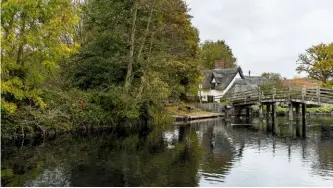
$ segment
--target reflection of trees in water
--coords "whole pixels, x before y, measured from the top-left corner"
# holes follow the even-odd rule
[[[200,142],[203,149],[203,153],[201,159],[201,170],[200,175],[204,178],[217,181],[223,181],[224,178],[228,173],[232,167],[234,162],[238,158],[237,155],[241,156],[245,145],[238,148],[233,144],[233,140],[229,136],[226,130],[226,124],[223,120],[215,119],[217,120],[203,121],[197,122],[191,124],[191,130],[196,131],[200,139]]]
[[[28,180],[24,185],[24,186],[35,187],[44,187],[48,186],[57,187],[66,187],[70,186],[70,182],[68,180],[68,176],[69,176],[64,168],[59,168],[57,167],[53,169],[47,169],[42,172],[37,178],[32,180]]]
[[[97,186],[198,186],[198,172],[200,163],[200,175],[211,180],[222,181],[236,162],[243,157],[243,152],[247,147],[256,148],[265,152],[279,152],[285,150],[290,160],[301,160],[312,169],[314,174],[324,176],[332,176],[333,166],[333,151],[332,130],[326,126],[320,129],[308,129],[318,135],[319,140],[312,140],[318,137],[310,136],[308,140],[294,139],[287,139],[283,137],[273,137],[266,133],[264,129],[228,126],[221,120],[205,121],[177,127],[168,131],[157,130],[151,131],[146,135],[130,134],[123,137],[110,134],[90,135],[84,137],[68,135],[60,136],[51,141],[46,141],[39,143],[30,142],[34,146],[18,148],[5,142],[2,153],[2,184],[7,186],[38,185],[46,185]]]
[[[322,176],[326,176],[333,177],[333,127],[327,126],[321,126],[320,129],[320,142],[318,142],[317,147],[315,152],[316,154],[316,158],[319,160],[314,160],[311,166],[313,169],[315,174],[318,174]]]
[[[14,147],[9,153],[2,158],[2,171],[7,173],[7,176],[2,176],[2,186],[8,185],[17,186],[27,185],[60,186],[64,185],[77,186],[197,186],[198,182],[197,174],[200,152],[198,139],[195,132],[191,133],[185,132],[182,137],[180,142],[176,142],[174,149],[168,149],[167,144],[163,138],[162,131],[153,131],[143,137],[136,134],[127,136],[123,138],[113,136],[109,134],[91,136],[89,139],[68,135],[56,138],[53,142],[47,142],[42,146],[18,148]],[[54,184],[55,180],[59,180],[58,184]]]

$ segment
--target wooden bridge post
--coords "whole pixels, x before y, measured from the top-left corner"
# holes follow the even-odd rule
[[[266,118],[269,119],[271,111],[270,106],[270,105],[268,102],[266,105]]]
[[[268,132],[270,129],[270,105],[268,102],[266,105],[266,128]]]
[[[273,134],[276,134],[276,103],[274,103],[276,102],[272,103],[272,130]]]
[[[299,121],[300,113],[300,107],[299,103],[295,103],[296,113],[296,136],[299,137],[300,135],[300,119]]]
[[[305,138],[306,138],[306,104],[304,103],[302,103],[302,137]]]
[[[251,107],[249,106],[247,107],[246,108],[246,121],[249,125],[250,124],[252,120],[251,119]]]
[[[246,107],[246,118],[249,119],[250,117],[250,107]]]
[[[317,100],[318,98],[318,104],[322,103],[320,101],[320,87],[318,86],[316,90]]]
[[[228,110],[227,105],[225,105],[222,111],[223,113],[224,111],[224,113],[225,119],[224,117],[225,121],[228,117]]]
[[[293,136],[293,121],[289,121],[289,132],[290,136]]]
[[[289,121],[293,121],[293,105],[291,101],[289,104]]]
[[[263,106],[260,102],[259,109],[259,116],[261,120],[263,117]]]
[[[306,93],[306,88],[304,86],[302,89],[302,102],[304,102]]]

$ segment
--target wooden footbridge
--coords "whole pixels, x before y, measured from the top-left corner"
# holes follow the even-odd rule
[[[315,87],[317,88],[288,88],[278,89],[274,88],[264,90],[256,89],[243,92],[235,92],[231,94],[231,95],[227,97],[230,102],[235,106],[245,105],[249,105],[261,103],[290,102],[310,104],[318,105],[331,106],[333,107],[333,89],[323,88]]]
[[[266,105],[266,113],[267,125],[270,121],[272,125],[270,129],[274,133],[276,129],[276,103],[289,104],[289,118],[291,125],[293,120],[294,112],[293,108],[295,108],[296,120],[296,135],[300,136],[300,127],[298,127],[300,118],[301,115],[302,119],[302,136],[306,138],[306,104],[309,104],[325,106],[333,106],[333,89],[323,88],[318,87],[314,88],[290,88],[276,89],[275,87],[263,90],[258,89],[245,91],[241,92],[234,92],[225,97],[229,100],[234,107],[234,113],[237,117],[238,112],[246,108],[246,116],[249,117],[251,116],[251,105],[259,105],[259,112],[260,118],[263,118],[263,106]],[[301,106],[302,112],[300,115],[300,107]]]

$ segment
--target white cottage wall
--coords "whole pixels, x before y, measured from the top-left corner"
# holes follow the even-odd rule
[[[222,96],[230,89],[237,78],[241,78],[240,74],[238,73],[230,83],[225,90],[206,89],[202,89],[199,94],[200,97],[200,93],[202,97],[202,101],[206,102],[208,101],[208,97],[207,97],[208,95],[213,96],[219,96],[223,95]],[[215,99],[216,102],[219,102],[220,99]]]

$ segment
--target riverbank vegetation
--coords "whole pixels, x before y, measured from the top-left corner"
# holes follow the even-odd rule
[[[182,103],[184,102],[177,104],[168,105],[164,108],[172,115],[189,116],[198,116],[207,114],[211,114],[212,112],[205,111],[195,107],[196,106],[190,103]]]
[[[333,111],[333,107],[327,106],[321,106],[317,107],[309,106],[311,107],[307,107],[306,111],[308,112],[306,113],[310,113],[327,114],[331,114]],[[277,115],[288,115],[289,109],[290,108],[278,106],[277,105],[276,110]]]
[[[43,0],[38,2],[34,1],[2,1],[2,45],[1,56],[2,68],[1,93],[2,135],[25,134],[29,132],[42,131],[52,129],[65,131],[82,128],[93,128],[113,126],[127,119],[146,118],[162,113],[163,107],[161,100],[166,98],[185,99],[190,95],[196,95],[200,74],[198,67],[199,61],[199,43],[198,30],[192,26],[187,6],[182,0],[126,1],[99,1],[95,0],[81,1],[49,1]]]

